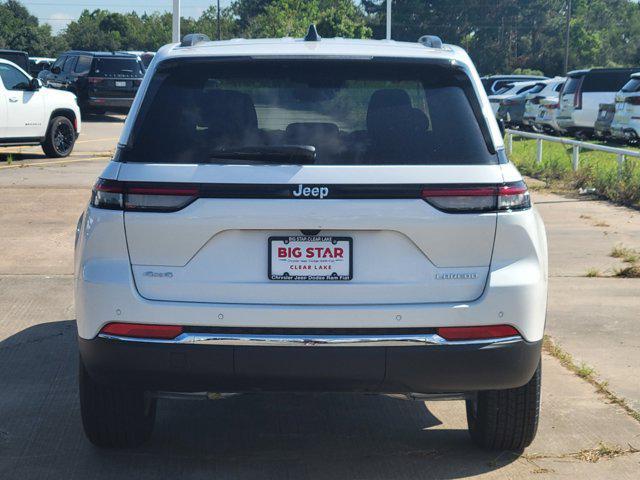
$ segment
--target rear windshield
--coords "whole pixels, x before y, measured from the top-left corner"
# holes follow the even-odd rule
[[[584,77],[582,76],[578,76],[576,77],[569,77],[566,82],[564,87],[563,94],[575,94],[579,87]]]
[[[17,52],[0,52],[0,58],[7,60],[14,63],[22,68],[23,70],[28,71],[29,65],[29,61],[27,55],[23,53]]]
[[[591,71],[585,76],[583,84],[583,92],[587,93],[592,92],[618,92],[627,82],[632,71],[627,70],[615,71],[608,71]]]
[[[179,63],[162,69],[155,75],[146,95],[127,147],[120,153],[122,161],[161,163],[206,163],[235,164],[274,163],[339,165],[414,164],[485,164],[497,162],[496,156],[489,151],[486,125],[479,123],[480,109],[467,76],[460,70],[435,65],[337,61],[254,61],[235,62]]]
[[[630,80],[623,86],[622,91],[627,93],[634,92],[638,92],[640,89],[640,78],[633,78]]]
[[[132,76],[139,77],[143,75],[143,68],[140,61],[136,59],[120,58],[98,58],[100,57],[94,59],[93,68],[93,75],[98,76]]]
[[[527,90],[528,89],[523,90],[530,94],[538,93],[542,91],[545,88],[546,84],[541,83],[535,85],[531,88]]]

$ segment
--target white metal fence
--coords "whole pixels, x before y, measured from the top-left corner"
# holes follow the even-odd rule
[[[572,146],[572,167],[574,171],[578,170],[580,163],[580,153],[581,149],[600,151],[617,155],[618,167],[618,172],[620,173],[627,157],[633,157],[640,158],[640,151],[613,147],[582,141],[516,130],[506,129],[507,144],[506,146],[509,156],[513,151],[513,137],[518,136],[536,140],[537,144],[536,149],[536,162],[541,164],[543,157],[543,142],[545,141]]]

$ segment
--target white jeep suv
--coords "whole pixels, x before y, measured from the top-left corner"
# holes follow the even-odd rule
[[[41,145],[43,150],[48,157],[65,157],[70,154],[81,129],[80,109],[73,94],[43,87],[39,80],[31,77],[17,65],[6,60],[0,59],[0,146],[14,146]]]
[[[519,450],[529,445],[536,433],[540,396],[540,357],[547,297],[547,253],[544,227],[517,169],[506,159],[501,133],[472,62],[463,50],[427,36],[416,43],[318,38],[312,27],[306,38],[209,42],[197,35],[162,48],[153,61],[127,119],[115,156],[96,182],[90,203],[78,225],[75,293],[80,356],[80,395],[84,428],[89,439],[99,446],[131,446],[151,436],[157,398],[209,392],[318,391],[405,394],[408,398],[465,399],[471,437],[482,447]]]

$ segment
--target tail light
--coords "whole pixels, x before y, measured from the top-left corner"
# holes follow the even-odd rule
[[[502,185],[478,186],[468,186],[464,185],[456,186],[439,186],[427,187],[422,190],[422,198],[437,209],[449,213],[475,213],[529,209],[531,205],[529,193],[525,183],[521,181]]]
[[[97,208],[132,211],[163,212],[173,212],[182,209],[197,199],[199,192],[197,188],[189,186],[160,186],[156,185],[148,186],[141,184],[132,186],[118,181],[99,179],[94,186],[91,201],[91,205]]]
[[[89,84],[94,84],[92,85],[98,84],[105,80],[104,78],[100,77],[87,77],[87,80]]]
[[[626,98],[626,103],[633,105],[640,105],[640,96],[631,96]]]
[[[153,325],[126,323],[110,323],[101,329],[100,334],[124,337],[154,339],[163,339],[168,340],[173,339],[180,335],[183,331],[183,327],[175,325]]]
[[[442,327],[437,329],[438,335],[446,340],[451,341],[478,340],[505,338],[517,336],[521,336],[518,330],[511,326],[507,325],[493,325],[489,326],[457,327]]]
[[[552,104],[545,105],[543,106],[547,109],[553,110],[551,109],[558,109],[560,108],[560,104],[559,103],[556,103]]]

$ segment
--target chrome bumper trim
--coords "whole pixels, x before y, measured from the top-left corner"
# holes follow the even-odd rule
[[[521,336],[516,336],[501,338],[475,340],[449,341],[436,334],[373,335],[297,335],[243,334],[191,333],[184,333],[173,339],[157,339],[126,337],[103,334],[97,336],[104,339],[128,342],[171,344],[233,346],[297,347],[390,347],[413,346],[443,346],[466,345],[490,345],[515,343],[523,340]]]

